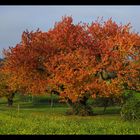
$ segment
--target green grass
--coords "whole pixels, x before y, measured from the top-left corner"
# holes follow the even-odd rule
[[[90,135],[97,134],[140,134],[140,123],[139,121],[135,122],[124,122],[120,120],[120,116],[117,114],[109,115],[111,114],[84,117],[78,116],[66,116],[65,114],[65,110],[66,112],[67,108],[61,107],[53,107],[55,108],[45,107],[47,108],[35,109],[24,109],[26,108],[19,110],[19,112],[14,108],[10,110],[11,109],[5,108],[5,111],[0,111],[0,134],[92,134]]]
[[[100,115],[92,116],[85,116],[87,117],[80,116],[76,116],[72,115],[68,116],[65,113],[68,108],[66,105],[60,106],[55,106],[51,108],[49,105],[41,104],[43,105],[35,105],[30,102],[15,102],[12,108],[8,108],[5,103],[6,103],[6,99],[2,99],[0,102],[0,133],[1,135],[10,134],[29,134],[33,135],[38,134],[38,135],[42,134],[45,135],[49,134],[53,135],[58,134],[75,134],[79,135],[79,134],[83,135],[88,134],[86,135],[105,134],[115,134],[119,135],[132,134],[140,134],[140,121],[125,121],[125,122],[120,119],[119,112],[120,108],[116,107],[111,107],[107,108],[106,114],[103,114],[103,108],[101,107],[96,107],[94,110],[95,114],[96,113]],[[18,111],[18,103],[20,108]],[[17,100],[17,98],[14,99]]]

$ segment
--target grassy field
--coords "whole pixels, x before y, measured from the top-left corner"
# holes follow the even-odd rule
[[[59,105],[51,107],[48,105],[35,105],[30,102],[20,102],[20,103],[15,100],[14,106],[12,108],[8,108],[6,105],[6,101],[1,99],[0,104],[0,133],[1,135],[10,134],[29,134],[33,135],[37,134],[39,135],[44,134],[42,135],[47,135],[52,134],[50,135],[61,134],[59,135],[70,134],[93,135],[98,134],[96,135],[107,134],[116,134],[120,135],[131,134],[140,134],[140,121],[130,122],[125,122],[120,119],[119,112],[119,108],[117,107],[111,107],[107,109],[106,114],[102,115],[103,109],[104,108],[98,107],[94,108],[94,112],[99,114],[100,115],[93,116],[89,116],[85,117],[81,116],[72,116],[74,115],[67,116],[65,113],[68,108],[68,107],[63,105]],[[18,109],[18,105],[19,103],[19,107]]]

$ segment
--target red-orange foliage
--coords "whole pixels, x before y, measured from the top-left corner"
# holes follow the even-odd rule
[[[25,89],[26,92],[34,94],[41,94],[46,92],[49,88],[53,89],[54,88],[60,92],[61,97],[65,102],[69,99],[74,102],[81,100],[86,96],[87,98],[90,97],[96,98],[96,96],[102,96],[107,97],[114,96],[119,97],[127,84],[127,88],[135,89],[139,89],[139,79],[138,77],[140,68],[139,64],[140,60],[139,54],[140,48],[140,36],[135,33],[130,31],[130,25],[119,25],[114,22],[110,19],[104,22],[102,21],[94,21],[91,25],[85,24],[73,24],[72,17],[63,17],[62,21],[55,24],[54,28],[46,32],[37,31],[35,32],[23,32],[22,37],[22,42],[14,47],[4,51],[5,56],[6,60],[5,67],[5,72],[10,73],[13,75],[9,83],[13,89],[14,88]],[[64,85],[64,91],[60,90],[60,85]]]
[[[30,33],[27,31],[22,33],[22,39],[21,43],[16,45],[16,47],[10,48],[8,49],[10,50],[4,50],[5,57],[6,61],[5,66],[5,72],[11,74],[12,76],[9,80],[9,84],[10,84],[12,88],[16,88],[19,90],[23,90],[24,88],[24,92],[35,94],[38,93],[44,93],[44,89],[46,88],[46,84],[48,80],[48,77],[49,73],[43,63],[48,59],[48,55],[50,55],[51,51],[51,47],[50,47],[48,42],[46,33],[42,33],[41,31],[33,32],[35,33],[31,32]]]

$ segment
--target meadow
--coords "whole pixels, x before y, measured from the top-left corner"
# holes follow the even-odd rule
[[[73,134],[80,135],[100,135],[104,134],[111,135],[115,134],[116,135],[122,135],[129,134],[127,135],[136,134],[140,134],[140,121],[122,121],[120,117],[119,112],[120,108],[118,107],[108,107],[104,115],[103,112],[103,108],[101,107],[96,107],[95,106],[94,111],[97,115],[93,116],[84,116],[66,115],[66,112],[68,108],[69,107],[64,104],[54,104],[51,108],[50,104],[33,104],[33,102],[29,101],[18,101],[18,98],[16,98],[13,107],[10,108],[6,106],[6,100],[1,98],[0,103],[0,134],[3,135],[14,134],[19,135],[17,134],[28,135],[56,135],[54,134],[61,135],[69,135]]]

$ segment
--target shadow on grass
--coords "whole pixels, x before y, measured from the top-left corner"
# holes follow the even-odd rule
[[[43,104],[38,103],[26,102],[21,102],[15,101],[13,105],[13,107],[8,107],[5,103],[1,103],[0,106],[0,111],[5,111],[11,109],[9,110],[14,110],[14,109],[18,110],[18,106],[21,110],[32,110],[33,108],[33,111],[42,111],[47,109],[51,110],[52,108],[55,113],[55,111],[60,112],[58,111],[63,112],[63,110],[65,114],[65,111],[69,108],[66,104],[58,103],[53,104],[53,106],[50,105],[52,104],[46,103],[41,103]],[[112,115],[119,114],[120,112],[120,107],[113,106],[111,107],[107,107],[106,111],[104,113],[104,107],[93,107],[93,115],[91,116],[102,115]]]
[[[41,109],[48,108],[52,108],[63,107],[61,108],[66,107],[67,107],[67,105],[61,104],[57,104],[52,106],[48,104],[35,104],[29,103],[31,104],[27,103],[29,104],[21,103],[19,105],[20,108],[25,109]],[[17,105],[19,104],[15,105],[15,106],[19,106]]]
[[[121,109],[120,107],[108,107],[104,113],[104,108],[103,107],[99,107],[97,108],[93,108],[93,113],[96,115],[108,115],[119,114]]]

